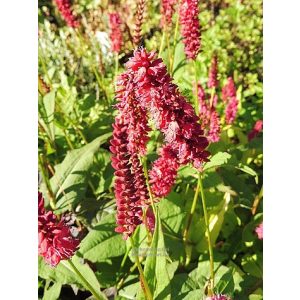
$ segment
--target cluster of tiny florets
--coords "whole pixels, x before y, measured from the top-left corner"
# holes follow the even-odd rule
[[[238,102],[239,104],[236,94],[236,90],[235,85],[233,80],[230,76],[227,81],[227,83],[222,89],[222,98],[226,105],[225,112],[225,119],[227,124],[232,124],[234,121],[236,117],[238,109]]]
[[[190,163],[196,168],[201,169],[204,162],[208,160],[209,152],[204,149],[208,146],[208,140],[204,135],[193,108],[180,93],[177,86],[173,82],[162,60],[157,58],[155,52],[148,52],[142,48],[135,51],[133,56],[126,64],[125,72],[118,77],[116,94],[118,114],[115,121],[112,141],[111,139],[112,165],[115,170],[115,193],[117,204],[117,232],[122,232],[125,239],[132,234],[136,227],[143,222],[142,215],[143,207],[147,208],[149,204],[149,198],[145,179],[139,158],[146,153],[146,144],[149,138],[148,134],[150,130],[148,123],[148,118],[163,134],[166,142],[161,149],[159,158],[155,161],[149,173],[151,189],[156,197],[166,196],[175,182],[179,166]]]
[[[110,37],[112,49],[113,52],[118,53],[120,52],[122,45],[122,32],[121,25],[122,23],[120,15],[118,12],[114,12],[109,14],[110,35]]]
[[[183,37],[184,48],[186,56],[190,59],[195,60],[199,52],[201,43],[200,38],[201,40],[200,29],[200,25],[198,17],[199,13],[198,4],[198,0],[182,0],[180,4],[180,8],[179,12],[181,29],[181,34]]]
[[[206,300],[231,300],[231,298],[225,295],[219,294],[217,294],[210,297],[207,297]]]
[[[211,62],[211,66],[209,71],[209,75],[208,86],[210,88],[216,88],[218,85],[218,81],[217,77],[218,71],[218,62],[217,57],[218,56],[214,55]]]
[[[161,27],[168,26],[172,23],[172,17],[175,11],[175,7],[177,2],[176,0],[161,0],[161,9],[160,9],[162,17],[161,22]]]
[[[55,0],[57,7],[61,14],[63,18],[69,26],[74,28],[79,26],[79,23],[77,19],[72,10],[70,0]]]
[[[212,103],[212,105],[207,101],[205,92],[203,88],[199,83],[198,85],[198,97],[200,109],[200,114],[201,126],[209,142],[218,142],[220,139],[221,128],[220,125],[220,117],[217,111],[216,112],[217,96],[215,94]]]
[[[55,214],[51,211],[46,211],[44,207],[44,200],[42,195],[39,191],[38,198],[38,251],[39,255],[43,256],[46,262],[52,266],[56,266],[61,260],[66,260],[72,257],[78,248],[80,241],[72,236],[70,227],[66,223],[64,219],[58,220]]]

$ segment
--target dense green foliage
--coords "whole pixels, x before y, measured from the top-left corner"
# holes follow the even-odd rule
[[[85,29],[75,30],[66,26],[51,1],[39,1],[39,163],[40,185],[39,190],[43,192],[47,206],[57,214],[71,213],[74,218],[82,240],[76,255],[72,258],[96,289],[101,289],[111,299],[144,299],[130,242],[122,239],[121,235],[115,232],[115,202],[113,190],[113,169],[111,165],[109,146],[115,114],[114,103],[115,58],[103,40],[97,40],[97,32],[109,32],[107,11],[120,8],[126,1],[77,0],[74,4],[74,10],[81,18]],[[262,221],[262,134],[249,142],[247,136],[257,120],[262,119],[262,1],[220,0],[201,1],[199,19],[201,24],[202,44],[197,60],[198,77],[203,85],[207,83],[210,61],[213,53],[217,53],[219,60],[219,80],[222,88],[228,76],[232,76],[236,84],[239,103],[237,119],[232,125],[222,125],[221,140],[208,146],[212,156],[204,168],[203,182],[214,249],[215,291],[240,300],[246,299],[257,300],[262,299],[262,241],[258,239],[254,230]],[[184,245],[182,237],[197,185],[197,171],[189,165],[181,168],[172,192],[158,203],[159,218],[150,245],[144,226],[139,226],[132,240],[139,249],[159,249],[164,252],[156,255],[145,255],[142,263],[146,279],[156,299],[201,299],[205,297],[207,280],[209,276],[209,262],[203,212],[200,196],[193,217],[188,245]],[[48,267],[39,256],[39,299],[87,299],[90,295],[85,286],[62,262],[55,268]],[[193,90],[194,74],[193,63],[186,60],[180,34],[174,42],[174,27],[169,34],[169,51],[166,42],[160,54],[170,71],[169,55],[174,49],[173,76],[181,91],[193,104]],[[159,1],[148,1],[143,29],[145,48],[159,52],[162,36]],[[128,32],[124,35],[126,41],[118,58],[118,73],[122,72],[124,64],[132,54],[133,47]],[[149,165],[157,156],[157,150],[163,138],[156,130],[151,136],[147,157]],[[128,30],[132,30],[134,20],[128,16]],[[127,1],[129,7],[134,7],[134,1]],[[220,102],[217,109],[224,115]],[[176,13],[173,17],[173,27],[176,23]],[[216,91],[221,99],[221,87]]]

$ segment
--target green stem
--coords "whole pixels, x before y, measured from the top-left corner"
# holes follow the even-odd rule
[[[136,262],[139,272],[140,276],[144,289],[145,295],[147,300],[153,300],[153,298],[150,289],[146,280],[144,274],[142,267],[139,260],[138,251],[137,254],[135,256]],[[130,237],[130,240],[131,244],[133,250],[134,248],[134,243],[132,237]]]
[[[170,67],[170,71],[173,73],[174,62],[176,46],[178,30],[179,28],[179,12],[180,2],[179,0],[177,11],[176,23],[175,27],[173,43],[173,52],[171,65]]]
[[[195,103],[195,110],[197,115],[199,116],[200,112],[199,102],[198,97],[198,92],[197,75],[197,69],[196,60],[193,61],[194,65],[194,69],[195,83],[195,95],[194,99]]]
[[[158,57],[161,57],[161,55],[163,48],[165,37],[165,28],[164,28],[162,37],[161,42],[161,43],[159,51]]]
[[[213,100],[215,93],[215,88],[213,88],[211,92],[210,103],[210,108],[212,108],[213,104]]]
[[[148,170],[147,165],[147,158],[145,157],[143,158],[141,158],[142,163],[145,177],[146,181],[146,183],[148,190],[150,198],[151,204],[153,211],[156,217],[156,211],[154,203],[154,199],[149,182]]]
[[[200,190],[201,194],[202,202],[204,217],[206,228],[206,233],[208,242],[208,246],[210,263],[210,283],[208,292],[212,294],[212,292],[214,288],[214,262],[213,249],[212,245],[211,236],[210,232],[208,215],[207,210],[206,200],[203,187],[202,179],[202,175],[203,174],[199,173],[198,181],[200,186]]]
[[[187,224],[183,234],[183,241],[186,243],[188,239],[188,235],[192,219],[195,212],[197,201],[200,189],[200,181],[198,177],[198,181],[196,189],[193,200],[190,212],[188,218]]]
[[[71,260],[72,259],[68,260],[69,264],[72,268],[74,271],[82,281],[86,287],[92,294],[97,300],[103,300],[104,298],[99,296],[99,294],[92,286],[84,277]]]
[[[43,159],[42,158],[42,154],[39,154],[38,157],[38,162],[42,177],[47,189],[48,194],[50,202],[50,205],[53,210],[55,210],[56,206],[55,205],[55,199],[54,194],[52,190],[48,175],[46,172]]]

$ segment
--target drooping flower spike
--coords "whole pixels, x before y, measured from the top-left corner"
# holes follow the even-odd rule
[[[165,142],[169,144],[176,155],[179,163],[184,164],[191,163],[196,168],[201,168],[203,163],[208,160],[209,153],[205,149],[208,145],[207,139],[203,134],[203,130],[198,122],[199,118],[195,113],[194,109],[180,93],[177,86],[172,83],[172,79],[168,73],[166,67],[160,58],[156,58],[155,52],[148,52],[142,48],[135,51],[133,57],[126,63],[126,73],[131,75],[135,88],[136,96],[142,108],[146,110],[157,128],[162,132],[165,138]]]
[[[142,215],[143,208],[149,206],[149,198],[144,176],[138,157],[146,153],[146,144],[149,138],[148,133],[150,129],[147,122],[149,118],[164,135],[166,144],[162,149],[159,158],[154,162],[150,175],[151,189],[156,197],[165,196],[170,190],[175,181],[178,167],[191,162],[195,168],[201,169],[204,161],[208,161],[209,152],[204,149],[208,146],[208,140],[204,135],[193,108],[179,92],[178,87],[174,84],[161,59],[156,58],[156,54],[142,48],[134,51],[134,56],[125,64],[125,72],[118,77],[116,97],[118,102],[116,106],[119,112],[115,120],[113,135],[111,142],[112,165],[116,171],[115,190],[117,205],[117,220],[118,226],[116,231],[122,233],[125,239],[132,234],[136,227],[143,222]]]
[[[182,0],[180,4],[180,8],[179,13],[180,18],[181,34],[183,38],[184,48],[185,53],[187,58],[195,60],[199,52],[201,43],[201,38],[199,18],[198,19],[199,11],[198,6],[199,0]]]
[[[121,25],[122,23],[120,15],[118,12],[114,12],[109,14],[110,35],[111,44],[112,48],[111,50],[116,53],[119,53],[121,49],[123,41],[122,40],[122,34]]]
[[[143,171],[141,167],[137,162],[138,158],[137,153],[131,154],[128,149],[128,127],[124,115],[119,115],[116,119],[113,125],[113,137],[110,143],[111,143],[110,149],[113,155],[112,158],[112,165],[115,170],[115,193],[117,208],[117,224],[118,226],[115,231],[123,234],[123,238],[126,239],[132,234],[137,226],[142,223],[142,207],[145,203],[142,202],[148,198],[148,193],[143,175]]]
[[[74,14],[71,7],[71,3],[70,0],[55,0],[56,5],[62,16],[62,17],[66,22],[68,26],[75,28],[79,26],[80,24],[77,19],[77,18]]]
[[[80,242],[79,239],[73,237],[71,233],[70,227],[68,226],[63,218],[59,221],[52,211],[46,211],[44,207],[44,200],[42,195],[39,191],[38,196],[38,251],[39,255],[43,256],[46,262],[52,266],[56,266],[61,260],[66,260],[72,257],[75,253],[78,248]]]

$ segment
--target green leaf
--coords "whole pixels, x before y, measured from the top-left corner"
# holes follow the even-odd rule
[[[119,256],[125,254],[126,248],[126,243],[122,239],[121,235],[116,233],[114,230],[116,226],[115,215],[110,214],[104,217],[88,234],[82,241],[80,247],[79,251],[84,257],[92,262],[102,262],[110,258]]]
[[[39,275],[41,278],[48,279],[61,284],[75,284],[82,288],[87,289],[84,282],[80,279],[68,262],[69,261],[61,261],[55,268],[51,267],[45,263],[42,257],[39,257],[39,266],[38,264]],[[107,299],[105,295],[101,292],[99,283],[94,273],[87,263],[84,263],[82,258],[75,255],[71,259],[76,268],[79,270],[82,275],[91,285],[99,295],[100,299]]]
[[[46,290],[45,288],[44,294],[42,300],[55,300],[59,299],[60,294],[62,285],[60,284],[62,283],[54,283],[51,287]]]
[[[204,171],[208,170],[208,169],[220,166],[226,164],[231,157],[231,156],[229,153],[225,152],[218,152],[218,153],[211,157],[210,161],[205,164],[203,170]]]
[[[226,192],[223,200],[218,206],[218,207],[208,212],[209,216],[209,224],[211,239],[212,245],[214,245],[221,230],[224,219],[224,215],[228,208],[228,206],[230,202],[230,194]],[[200,252],[205,252],[208,248],[206,233],[197,244],[196,249]]]
[[[39,120],[41,124],[47,133],[47,134],[52,141],[56,140],[55,139],[54,119],[55,103],[55,97],[56,95],[54,90],[46,94],[42,99],[42,101],[41,106],[42,104],[41,118],[39,118]]]
[[[109,133],[95,139],[95,140],[79,149],[71,150],[66,156],[62,163],[56,166],[54,176],[50,180],[51,187],[57,202],[56,204],[57,212],[62,212],[66,210],[72,205],[74,205],[80,201],[84,195],[87,183],[87,173],[92,165],[93,163],[94,155],[99,148],[111,135],[111,133]],[[44,193],[45,196],[47,193]]]
[[[238,169],[256,178],[255,179],[256,184],[258,184],[258,176],[257,172],[253,170],[253,169],[248,166],[240,164],[238,168],[237,166],[236,169]]]
[[[157,210],[156,219],[156,224],[154,233],[149,254],[146,259],[144,269],[145,278],[149,286],[151,292],[155,299],[171,299],[170,278],[167,269],[167,261],[166,256],[167,256],[161,224],[160,216]]]

